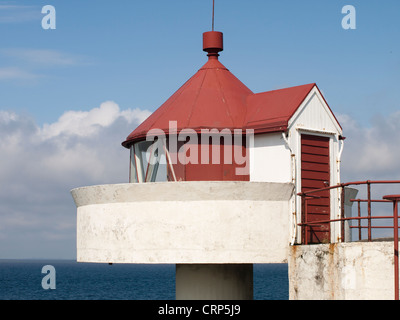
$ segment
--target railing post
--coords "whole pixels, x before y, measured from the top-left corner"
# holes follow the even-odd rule
[[[305,244],[308,245],[309,226],[307,225],[308,221],[308,210],[307,201],[307,197],[304,198],[305,208]]]
[[[308,228],[307,221],[308,223],[307,210],[307,197],[305,194],[302,198],[303,204],[302,216],[303,222],[302,231],[303,229],[303,243],[306,245],[308,245]]]
[[[359,241],[361,241],[362,237],[361,220],[362,219],[358,219],[358,225],[359,237]],[[358,217],[361,218],[361,202],[359,198],[358,203]]]
[[[303,194],[301,194],[301,244],[305,244],[305,225],[304,227],[305,219],[305,195]]]
[[[371,226],[371,185],[370,181],[367,181],[367,185],[368,201],[368,241],[370,241],[372,240],[371,229],[372,229]]]
[[[395,296],[395,300],[399,300],[399,263],[398,242],[398,203],[400,200],[400,195],[388,195],[383,197],[383,199],[393,201],[393,212],[394,226],[393,224],[394,232],[394,280]]]
[[[397,285],[395,295],[395,299],[399,301],[399,262],[398,241],[398,198],[394,203],[394,240],[395,246],[394,244],[395,258],[395,276],[397,279],[395,280]]]
[[[341,224],[341,242],[345,242],[345,219],[344,221],[345,215],[345,189],[343,185],[341,187]]]

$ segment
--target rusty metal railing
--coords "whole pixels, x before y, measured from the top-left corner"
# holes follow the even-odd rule
[[[379,199],[372,199],[371,192],[371,185],[378,184],[396,184],[400,185],[400,180],[382,180],[374,181],[369,180],[365,181],[360,181],[345,183],[318,189],[298,193],[302,200],[302,221],[298,225],[301,229],[301,243],[307,245],[308,243],[308,231],[313,226],[319,226],[336,222],[341,222],[341,228],[340,241],[345,242],[345,222],[357,221],[357,226],[350,225],[349,229],[358,229],[358,241],[362,240],[362,229],[367,229],[367,241],[373,241],[372,229],[383,229],[381,228],[393,229],[394,255],[394,282],[395,300],[399,300],[399,279],[398,228],[398,204],[400,201],[400,195],[386,195]],[[320,192],[334,189],[339,189],[340,195],[340,218],[334,219],[328,219],[316,221],[308,221],[307,207],[307,201],[311,199],[320,198],[316,195]],[[366,185],[367,189],[367,199],[347,199],[357,204],[358,217],[345,217],[345,188],[358,185]],[[387,216],[372,216],[372,203],[393,203],[393,215]],[[393,219],[393,226],[373,226],[372,221],[377,219]],[[361,203],[367,203],[367,216],[361,216]],[[361,223],[362,220],[367,220],[367,226],[363,226]]]

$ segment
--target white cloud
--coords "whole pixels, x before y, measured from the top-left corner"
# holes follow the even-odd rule
[[[40,7],[36,6],[24,5],[10,4],[4,3],[0,5],[0,23],[22,23],[32,21],[41,21],[41,11]]]
[[[55,50],[41,49],[14,48],[13,48],[6,49],[2,49],[0,52],[5,56],[20,60],[31,64],[36,66],[40,65],[41,67],[46,66],[71,66],[85,63],[85,58],[82,56],[75,55]]]
[[[11,122],[11,121],[15,121],[17,119],[17,115],[16,114],[12,112],[8,112],[0,110],[0,123],[5,124],[7,124]]]
[[[120,116],[120,111],[118,105],[113,102],[106,102],[101,104],[101,106],[85,112],[81,111],[67,111],[60,117],[58,121],[52,124],[45,124],[41,132],[41,137],[44,139],[49,139],[64,134],[69,135],[86,136],[90,136],[97,133],[102,128],[110,126],[114,122],[116,118]]]
[[[369,127],[363,127],[353,119],[346,115],[339,115],[338,118],[343,127],[344,133],[346,137],[342,161],[344,179],[357,179],[366,180],[370,179],[389,180],[400,180],[400,116],[400,111],[390,115],[386,118],[379,116],[374,117]]]
[[[42,126],[38,126],[33,119],[9,111],[0,111],[0,236],[0,258],[49,257],[74,258],[75,243],[76,209],[69,191],[77,187],[89,185],[127,182],[129,171],[129,151],[121,146],[121,143],[138,124],[150,115],[149,111],[137,109],[121,110],[115,102],[105,102],[98,107],[88,111],[68,111],[54,123]]]
[[[36,79],[41,77],[41,75],[33,73],[29,71],[24,70],[18,67],[3,67],[5,68],[0,68],[0,81],[3,80],[29,80]]]
[[[342,160],[342,182],[389,180],[400,180],[400,137],[399,133],[400,127],[400,112],[396,112],[386,117],[376,115],[368,126],[363,126],[352,118],[346,115],[339,115],[338,118],[341,123],[346,137],[344,150]],[[384,195],[400,193],[400,184],[371,184],[371,198],[375,200],[381,200]],[[392,215],[392,206],[384,203],[374,203],[372,206],[372,216],[387,216]],[[373,237],[388,237],[392,236],[390,229],[374,229],[373,233]],[[357,186],[354,185],[350,187],[360,190],[356,198],[367,199],[367,186],[363,185]],[[392,225],[392,221],[384,220],[374,221],[374,225]],[[362,216],[367,216],[367,205],[365,202],[361,207]],[[353,216],[357,215],[357,210],[353,204]],[[357,240],[358,234],[352,234]],[[364,239],[366,235],[364,232]]]
[[[99,131],[112,125],[118,118],[122,118],[128,123],[139,123],[149,116],[149,112],[140,109],[130,110],[125,110],[121,111],[119,107],[115,102],[108,101],[101,104],[99,108],[95,108],[89,111],[67,111],[60,117],[58,121],[52,124],[45,124],[41,130],[40,135],[42,139],[48,139],[63,135],[68,135],[85,137],[89,137],[99,133]]]
[[[0,81],[18,80],[19,81],[31,81],[46,77],[48,76],[42,73],[49,68],[52,69],[62,67],[69,67],[87,65],[90,63],[88,58],[81,56],[55,50],[37,49],[7,48],[9,49],[0,49],[1,61],[5,66],[0,67]]]

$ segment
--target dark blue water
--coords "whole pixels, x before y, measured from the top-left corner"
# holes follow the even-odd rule
[[[175,300],[175,265],[162,265],[98,264],[78,263],[74,261],[60,260],[0,260],[0,300]],[[254,265],[254,300],[288,300],[288,269],[286,264],[272,264],[270,265]],[[42,279],[47,275],[41,271],[44,265],[52,265],[55,269],[55,280],[56,288],[45,290],[42,286]]]

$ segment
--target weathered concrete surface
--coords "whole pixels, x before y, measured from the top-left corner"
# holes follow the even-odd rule
[[[289,299],[294,300],[390,300],[394,299],[394,268],[393,264],[394,252],[392,241],[383,241],[381,242],[360,242],[301,246],[290,246],[289,251]]]
[[[176,267],[176,300],[252,300],[253,298],[253,264],[178,264]]]
[[[289,202],[293,192],[293,185],[288,183],[243,182],[168,182],[158,183],[106,185],[80,188],[71,191],[77,207],[77,260],[83,262],[148,263],[239,263],[243,264],[254,263],[281,263],[287,261],[289,238],[289,221],[290,217]]]

